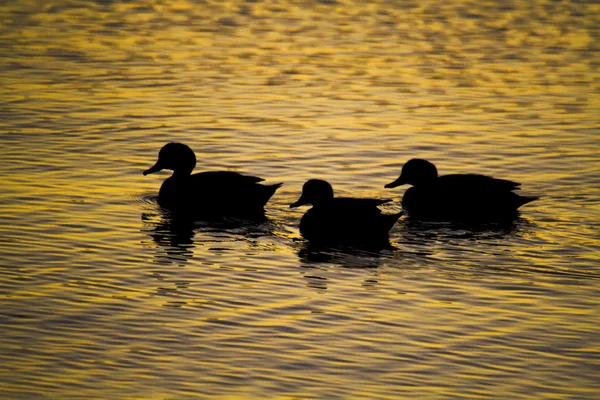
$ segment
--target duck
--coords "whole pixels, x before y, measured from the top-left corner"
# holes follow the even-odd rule
[[[438,176],[438,171],[434,164],[426,160],[416,158],[410,160],[403,165],[400,176],[394,181],[384,186],[386,188],[393,188],[406,184],[412,185],[404,194],[402,201],[402,207],[406,212],[409,219],[416,220],[483,223],[492,222],[503,222],[516,219],[519,215],[518,208],[540,198],[535,196],[522,196],[513,192],[520,189],[520,183],[479,174],[454,174]]]
[[[366,243],[385,242],[389,241],[389,231],[403,213],[389,214],[383,214],[378,206],[393,201],[389,199],[360,198],[342,197],[334,197],[333,187],[326,181],[319,179],[310,179],[303,185],[301,197],[295,202],[290,205],[290,209],[309,204],[313,206],[302,217],[299,226],[300,233],[306,239],[312,242],[329,243]]]
[[[178,213],[191,214],[198,216],[243,216],[258,215],[264,212],[264,206],[283,183],[267,185],[261,184],[264,179],[259,177],[242,174],[230,171],[210,171],[191,174],[196,165],[196,156],[192,149],[183,143],[172,142],[165,145],[160,149],[156,163],[151,167],[143,172],[144,176],[163,170],[172,170],[173,174],[162,183],[158,195],[158,204],[162,207]]]

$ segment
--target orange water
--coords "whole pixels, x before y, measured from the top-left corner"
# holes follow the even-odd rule
[[[4,399],[183,399],[187,398],[302,399],[598,398],[600,360],[600,206],[600,72],[600,7],[592,2],[398,1],[143,2],[81,1],[40,2],[23,0],[0,5],[0,176],[0,396]],[[314,251],[300,237],[297,226],[304,209],[289,209],[307,178],[326,178],[340,195],[400,199],[405,188],[386,190],[382,187],[397,177],[403,163],[414,156],[432,160],[442,173],[477,172],[522,182],[524,194],[542,197],[522,208],[522,218],[506,229],[463,230],[444,225],[414,226],[403,220],[390,232],[391,249],[379,251]],[[142,177],[141,172],[153,164],[160,146],[175,139],[196,150],[199,170],[227,169],[286,183],[267,205],[267,222],[255,225],[198,223],[191,229],[176,229],[152,201],[167,173]]]

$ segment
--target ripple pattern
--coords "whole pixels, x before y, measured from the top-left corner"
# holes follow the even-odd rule
[[[231,399],[314,399],[597,398],[599,383],[600,222],[598,96],[600,90],[598,5],[592,2],[416,1],[205,1],[62,1],[49,3],[25,0],[0,4],[0,97],[0,327],[0,397],[7,399]],[[513,225],[472,230],[439,224],[416,224],[402,219],[391,232],[389,249],[315,248],[300,238],[297,226],[303,211],[289,208],[308,178],[328,179],[339,195],[395,199],[386,211],[398,211],[403,189],[384,190],[382,186],[398,176],[403,163],[414,156],[433,160],[442,173],[477,172],[520,181],[525,194],[540,195]],[[156,193],[166,173],[143,177],[140,172],[152,165],[161,146],[169,141],[183,141],[197,152],[197,170],[232,170],[286,183],[269,202],[265,221],[227,220],[215,223],[176,221],[156,205]]]

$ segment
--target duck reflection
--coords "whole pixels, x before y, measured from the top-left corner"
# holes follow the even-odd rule
[[[315,244],[310,242],[304,243],[298,252],[298,258],[304,263],[309,264],[331,263],[346,267],[363,268],[374,268],[378,267],[382,259],[389,258],[396,249],[388,240],[377,243],[371,243],[367,245],[330,245]]]
[[[166,213],[159,213],[155,214],[149,213],[142,213],[141,219],[145,226],[141,231],[148,234],[157,245],[164,250],[165,255],[161,256],[157,254],[157,259],[161,259],[165,258],[168,260],[180,263],[185,262],[193,256],[192,250],[194,246],[193,240],[194,234],[194,222],[187,220],[177,219]]]
[[[519,240],[519,237],[531,230],[532,223],[524,219],[520,219],[503,223],[467,224],[416,221],[408,219],[401,222],[393,233],[392,242],[402,248],[402,258],[413,257],[423,262],[427,262],[433,256],[442,254],[466,254],[465,252],[473,254],[485,252],[494,252],[496,248],[510,251],[514,242]]]
[[[393,256],[395,249],[388,240],[381,243],[357,246],[339,245],[333,246],[303,242],[298,252],[298,256],[301,262],[302,271],[301,274],[307,286],[320,292],[327,290],[330,278],[327,276],[328,264],[332,264],[345,268],[376,269],[386,260],[390,260]],[[369,278],[364,281],[363,288],[368,289],[373,289],[375,280]]]
[[[303,278],[305,281],[307,287],[314,289],[321,292],[328,289],[328,281],[329,279],[325,277],[318,274],[310,273],[303,274]]]
[[[306,282],[306,286],[310,288],[314,289],[318,291],[324,291],[328,289],[329,278],[325,277],[313,272],[309,273],[304,273],[303,276]],[[366,290],[375,290],[379,289],[380,285],[380,281],[378,279],[370,278],[365,278],[361,284],[362,287]]]
[[[256,214],[242,218],[234,217],[224,217],[204,219],[193,218],[182,214],[176,214],[160,208],[157,213],[145,212],[140,215],[144,226],[141,231],[147,233],[163,252],[156,255],[157,260],[165,262],[185,263],[193,257],[193,251],[198,241],[193,238],[198,234],[202,234],[217,240],[223,240],[223,237],[238,237],[240,241],[273,234],[273,228],[268,218],[263,214]]]
[[[526,228],[528,221],[521,219],[507,221],[495,223],[488,223],[476,224],[449,222],[435,222],[406,219],[400,223],[396,232],[400,233],[401,242],[413,244],[428,244],[442,240],[458,240],[475,241],[494,239],[502,239]]]

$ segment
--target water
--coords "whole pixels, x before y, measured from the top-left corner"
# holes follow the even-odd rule
[[[0,5],[0,114],[0,205],[0,395],[6,399],[362,398],[481,398],[516,399],[549,398],[593,399],[600,389],[597,373],[600,367],[600,245],[599,34],[599,5],[574,1],[492,2],[385,1],[207,2],[18,1]],[[477,172],[522,182],[524,194],[542,198],[522,208],[522,217],[511,227],[473,231],[442,225],[412,225],[402,219],[390,234],[391,250],[316,250],[302,240],[296,227],[304,210],[287,208],[298,198],[303,181],[314,177],[329,180],[338,194],[400,199],[405,188],[386,190],[382,186],[396,178],[403,163],[414,156],[434,160],[441,173]],[[165,173],[144,177],[140,173],[153,164],[160,146],[171,140],[185,142],[197,152],[197,171],[223,169],[253,174],[284,185],[268,203],[266,222],[174,225],[153,202]]]

